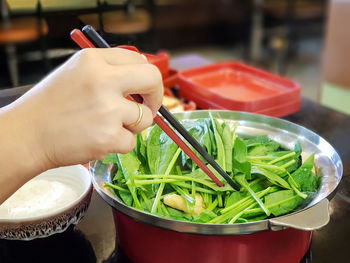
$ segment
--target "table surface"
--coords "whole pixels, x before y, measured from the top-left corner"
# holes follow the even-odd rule
[[[0,262],[90,262],[100,262],[131,263],[115,245],[115,231],[111,208],[94,191],[90,206],[85,217],[76,227],[71,227],[63,233],[54,235],[48,238],[29,241],[14,241],[0,240]],[[285,119],[301,125],[317,133],[333,145],[342,158],[344,169],[344,174],[337,193],[330,203],[331,220],[328,225],[320,230],[314,231],[311,247],[302,262],[306,263],[313,262],[319,263],[328,262],[349,262],[349,245],[346,241],[350,236],[350,138],[350,116],[342,114],[306,99],[302,99],[302,103],[300,111],[284,118]],[[0,106],[10,103],[0,93]],[[9,94],[10,101],[20,95]]]

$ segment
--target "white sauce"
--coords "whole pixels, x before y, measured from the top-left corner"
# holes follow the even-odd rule
[[[36,178],[28,182],[18,190],[0,206],[0,219],[21,219],[31,217],[39,216],[53,212],[71,203],[79,197],[79,192],[67,184],[54,180],[49,180]]]

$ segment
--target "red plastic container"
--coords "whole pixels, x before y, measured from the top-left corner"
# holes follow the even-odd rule
[[[155,227],[142,223],[138,222],[114,209],[113,212],[117,234],[118,244],[125,254],[130,258],[133,263],[215,263],[230,263],[234,262],[245,263],[299,263],[309,248],[312,234],[312,232],[293,229],[289,229],[277,231],[268,231],[245,235],[230,235],[226,236],[204,235],[182,233]]]
[[[178,82],[178,77],[179,71],[175,69],[171,68],[169,68],[168,76],[165,78],[163,80],[164,87],[171,88],[177,84]]]
[[[293,81],[273,74],[241,63],[233,62],[224,62],[179,72],[179,88],[180,96],[188,100],[193,100],[199,108],[206,109],[222,109],[251,112],[264,114],[279,117],[295,112],[300,108],[300,85]]]

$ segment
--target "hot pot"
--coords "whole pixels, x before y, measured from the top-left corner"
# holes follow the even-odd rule
[[[110,182],[115,172],[113,165],[106,165],[99,161],[90,162],[90,168],[95,189],[101,196],[113,209],[118,245],[134,263],[158,263],[162,262],[173,263],[211,263],[215,262],[265,263],[295,263],[300,261],[309,248],[313,230],[319,229],[327,224],[330,218],[328,207],[329,201],[334,195],[342,176],[342,163],[340,157],[332,146],[317,134],[303,127],[284,120],[256,114],[227,111],[211,111],[214,118],[218,118],[228,121],[233,124],[238,121],[238,128],[237,133],[243,135],[252,135],[267,134],[270,138],[278,142],[287,148],[293,148],[295,143],[299,141],[304,152],[308,154],[315,153],[316,172],[322,176],[322,184],[319,192],[307,206],[287,215],[254,222],[227,225],[192,223],[166,219],[136,210],[123,204],[119,198],[103,186],[106,181]],[[209,111],[193,111],[176,113],[177,119],[196,119],[209,117]]]

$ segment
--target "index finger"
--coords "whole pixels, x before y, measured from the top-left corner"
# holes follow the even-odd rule
[[[90,49],[86,49],[87,52],[91,52],[103,58],[103,59],[107,64],[112,65],[136,64],[148,64],[148,62],[145,56],[137,52],[130,50],[122,48],[92,48]]]
[[[138,94],[142,96],[144,100],[143,103],[151,109],[153,116],[155,116],[162,103],[163,95],[163,84],[161,75],[158,68],[151,64],[136,64],[134,65],[126,65],[119,67],[119,72],[123,70],[122,78],[119,83],[121,83],[120,87],[122,93],[124,97],[135,94]]]

